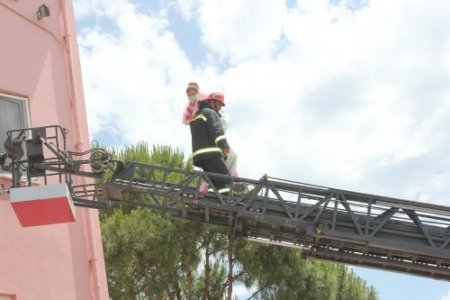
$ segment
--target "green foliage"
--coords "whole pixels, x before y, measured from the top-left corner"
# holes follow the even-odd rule
[[[143,142],[140,142],[135,145],[127,146],[122,150],[116,149],[110,149],[109,151],[115,159],[126,161],[132,161],[146,163],[151,163],[159,165],[163,165],[169,167],[185,169],[183,168],[192,169],[192,162],[189,160],[185,160],[184,153],[178,150],[174,150],[169,146],[165,146],[153,145],[151,151],[147,143]]]
[[[112,211],[101,213],[101,223],[110,296],[113,300],[144,299],[222,299],[226,296],[232,300],[232,287],[239,283],[251,288],[257,288],[253,299],[328,299],[332,300],[345,299],[377,299],[376,291],[342,265],[302,259],[298,250],[279,246],[271,246],[234,238],[234,233],[229,228],[176,220],[161,212],[142,208],[117,208]],[[146,143],[141,142],[134,146],[128,146],[121,150],[110,149],[115,159],[161,165],[183,169],[192,169],[192,165],[181,152],[166,146],[154,146],[150,149]],[[139,174],[144,177],[150,174]]]
[[[249,243],[240,249],[239,258],[243,268],[248,272],[245,282],[247,287],[256,285],[258,289],[254,296],[255,299],[294,299],[317,300],[327,300],[350,299],[357,300],[364,299],[377,299],[376,290],[372,287],[368,288],[364,280],[358,277],[344,265],[325,262],[312,259],[305,260],[301,258],[298,250],[279,246],[268,245],[253,243]]]
[[[102,231],[110,294],[113,299],[182,299],[185,294],[190,296],[196,269],[200,261],[200,254],[197,240],[201,233],[204,226],[200,224],[193,224],[182,221],[174,220],[162,213],[140,208],[132,209],[126,207],[116,209],[111,212],[103,212],[101,216],[102,224]],[[154,146],[150,152],[148,145],[142,142],[134,146],[130,146],[121,151],[112,149],[110,151],[115,159],[165,165],[178,168],[191,168],[190,164],[184,161],[184,157],[182,153],[163,146]]]

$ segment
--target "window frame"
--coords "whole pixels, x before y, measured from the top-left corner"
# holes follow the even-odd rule
[[[4,297],[4,299],[11,300],[15,300],[17,299],[16,294],[8,293],[4,293],[0,292],[0,297]]]
[[[29,102],[27,98],[4,93],[0,92],[0,102],[3,101],[8,101],[19,105],[19,114],[21,118],[20,122],[22,123],[20,128],[26,128],[30,127],[30,119],[29,110],[28,106]],[[4,175],[9,174],[8,172],[4,171],[0,168],[0,175]],[[0,145],[2,146],[0,148],[3,152],[3,145],[4,141],[0,141]],[[2,295],[1,292],[0,295]]]

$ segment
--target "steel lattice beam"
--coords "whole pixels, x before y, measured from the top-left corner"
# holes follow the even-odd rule
[[[301,247],[308,256],[335,261],[409,273],[446,280],[450,280],[450,234],[448,230],[450,223],[450,207],[397,199],[299,183],[290,183],[272,180],[265,178],[258,180],[228,177],[222,175],[176,169],[139,163],[128,163],[124,169],[106,183],[105,188],[108,195],[108,201],[97,201],[97,203],[114,203],[146,207],[170,212],[174,217],[189,220],[228,226],[235,226],[238,234],[265,242],[269,242]],[[228,196],[221,195],[215,190],[205,195],[198,193],[198,187],[202,180],[210,183],[214,177],[226,179],[232,188],[236,182],[245,183],[249,189],[244,193],[238,194],[231,192]]]
[[[70,152],[65,149],[66,130],[56,125],[10,131],[7,133],[13,173],[13,187],[20,187],[21,171],[26,171],[28,185],[31,185],[31,177],[43,177],[45,185],[49,176],[68,183],[75,205],[99,209],[110,208],[115,205],[139,206],[170,213],[173,217],[188,220],[234,227],[238,235],[263,242],[303,248],[303,255],[334,261],[409,273],[450,281],[450,207],[398,199],[264,177],[259,180],[246,179],[133,162],[125,164],[112,160],[109,154],[98,148],[81,153]],[[220,178],[227,181],[232,191],[227,195],[222,195],[213,187],[211,179]],[[96,184],[72,186],[72,176],[95,177]],[[21,153],[20,144],[23,140],[30,146],[25,160],[15,157],[13,153]],[[103,170],[112,164],[116,166],[113,176],[104,183]],[[198,189],[203,180],[212,187],[212,191],[203,196]],[[244,183],[248,190],[239,194],[233,192],[236,182]],[[90,154],[89,160],[75,160],[72,156],[81,156]],[[89,165],[93,171],[83,171],[82,165]]]

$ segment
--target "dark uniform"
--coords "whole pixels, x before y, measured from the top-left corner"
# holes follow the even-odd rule
[[[217,112],[211,108],[208,101],[201,101],[199,104],[199,110],[190,122],[190,126],[192,138],[193,164],[198,167],[207,172],[229,175],[229,172],[225,164],[221,149],[229,149],[229,148],[219,116]],[[220,193],[227,192],[226,184],[226,180],[215,178],[211,178],[211,180]]]

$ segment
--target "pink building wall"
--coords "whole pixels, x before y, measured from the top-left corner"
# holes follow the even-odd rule
[[[69,129],[67,148],[74,151],[80,151],[89,149],[89,138],[87,124],[72,2],[63,0],[0,0],[0,95],[25,97],[29,115],[29,127],[52,125],[58,125]],[[98,215],[96,210],[77,208],[77,221],[73,223],[22,228],[8,200],[8,194],[0,191],[0,295],[11,295],[16,300],[33,299],[109,299],[106,278]],[[39,20],[36,15],[39,6],[45,3],[50,9],[50,16]],[[0,172],[0,183],[10,186],[10,175]]]

